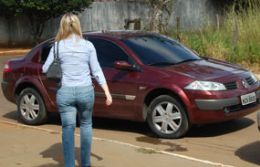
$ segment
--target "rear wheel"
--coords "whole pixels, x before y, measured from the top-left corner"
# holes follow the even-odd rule
[[[160,137],[165,138],[178,138],[186,134],[186,133],[189,129],[189,123],[187,115],[185,110],[181,103],[176,99],[170,96],[166,95],[161,95],[154,99],[149,106],[148,109],[147,121],[151,130]]]
[[[17,104],[18,110],[19,115],[21,120],[25,123],[31,125],[35,125],[44,123],[47,119],[47,114],[45,106],[42,98],[38,92],[34,89],[30,88],[25,88],[20,94],[18,98]]]

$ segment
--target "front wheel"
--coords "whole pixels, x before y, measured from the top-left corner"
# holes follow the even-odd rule
[[[148,109],[147,121],[150,128],[154,133],[160,137],[165,138],[178,138],[186,134],[186,133],[189,129],[189,123],[187,115],[185,110],[182,104],[177,99],[167,95],[160,95],[153,100],[149,106]]]
[[[17,102],[18,112],[21,120],[25,123],[31,125],[35,125],[44,123],[47,119],[47,114],[45,106],[42,98],[39,93],[35,90],[31,88],[25,88],[19,95]]]

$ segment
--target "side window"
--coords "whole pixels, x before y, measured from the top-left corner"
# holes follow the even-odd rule
[[[96,49],[99,62],[102,67],[114,67],[114,62],[117,61],[125,61],[130,63],[129,56],[119,47],[115,44],[106,40],[100,39],[89,38],[88,40],[92,42]]]
[[[46,44],[44,47],[43,45],[41,56],[41,60],[40,61],[41,63],[45,63],[46,60],[49,54],[50,50],[52,46],[51,43]]]

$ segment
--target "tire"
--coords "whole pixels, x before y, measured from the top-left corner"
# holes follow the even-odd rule
[[[25,124],[32,125],[38,125],[44,123],[47,119],[47,112],[42,98],[38,92],[34,89],[30,88],[25,88],[19,95],[17,102],[18,112],[20,118]]]
[[[148,124],[151,130],[158,136],[162,138],[169,138],[173,139],[175,138],[179,138],[186,134],[190,127],[188,118],[185,110],[181,102],[178,100],[170,96],[166,95],[161,95],[157,97],[150,103],[150,104],[148,108],[147,119]]]

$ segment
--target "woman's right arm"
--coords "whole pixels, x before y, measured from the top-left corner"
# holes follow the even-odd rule
[[[89,47],[90,47],[90,61],[89,63],[92,75],[93,75],[96,80],[102,88],[105,94],[106,98],[106,105],[111,105],[112,103],[112,98],[107,84],[104,75],[97,58],[97,54],[94,45],[91,43]]]
[[[101,86],[105,93],[106,99],[106,105],[108,105],[108,106],[112,104],[112,98],[107,84],[106,83],[102,85]]]
[[[53,50],[53,46],[50,50],[49,54],[46,61],[45,62],[42,67],[42,72],[45,73],[48,71],[49,67],[53,61],[54,59]]]

